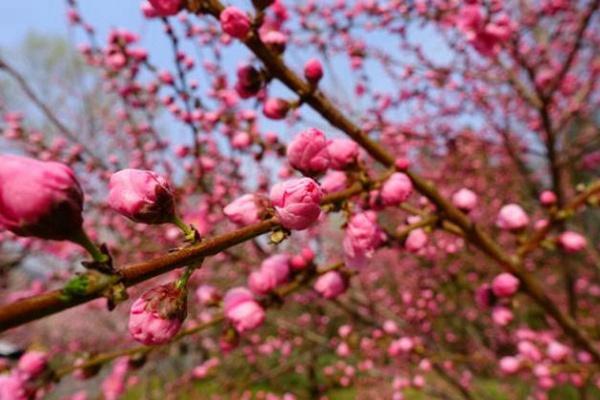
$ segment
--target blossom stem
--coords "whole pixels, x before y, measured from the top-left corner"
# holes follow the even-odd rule
[[[83,228],[82,227],[72,240],[73,242],[78,244],[84,248],[92,257],[94,261],[101,263],[105,263],[110,260],[109,256],[101,251],[91,240]]]
[[[196,231],[189,225],[184,222],[178,215],[174,215],[172,222],[175,225],[181,230],[184,235],[186,240],[190,242],[195,242],[196,240]]]

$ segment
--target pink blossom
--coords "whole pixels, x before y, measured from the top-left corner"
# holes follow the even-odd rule
[[[492,311],[492,319],[497,325],[501,326],[505,326],[509,324],[513,320],[514,316],[511,310],[505,307],[495,307]]]
[[[573,253],[578,252],[586,248],[587,244],[587,239],[582,235],[576,232],[572,231],[565,231],[559,236],[558,241],[559,245],[565,252],[569,253]]]
[[[264,260],[261,265],[261,270],[262,270],[274,276],[277,285],[280,285],[288,281],[289,276],[290,272],[290,256],[286,254],[278,254],[271,256]]]
[[[512,374],[517,373],[520,367],[520,360],[516,357],[511,356],[507,356],[500,359],[499,364],[501,371],[506,374]]]
[[[251,23],[250,19],[246,13],[238,8],[233,6],[229,6],[222,11],[220,15],[220,21],[223,31],[234,38],[243,39],[250,32]]]
[[[305,63],[304,68],[304,75],[308,82],[313,84],[317,84],[321,80],[323,76],[323,68],[321,63],[317,58],[312,58]]]
[[[250,64],[244,64],[237,68],[237,82],[235,86],[235,89],[239,96],[244,99],[249,98],[256,95],[260,90],[263,83],[263,79],[259,71]]]
[[[159,224],[172,221],[175,214],[173,195],[169,184],[165,178],[151,171],[132,169],[124,169],[113,174],[110,179],[109,187],[110,191],[108,201],[111,208],[119,213],[135,222],[151,224]]]
[[[186,292],[176,287],[173,283],[158,286],[146,292],[134,302],[130,310],[129,321],[129,332],[136,341],[148,345],[157,345],[167,343],[177,334],[186,316],[187,310]]]
[[[159,16],[169,16],[174,15],[178,13],[182,7],[182,0],[149,0],[149,2]]]
[[[496,223],[501,229],[513,231],[517,231],[522,229],[526,227],[529,223],[529,218],[523,209],[519,205],[515,204],[509,204],[502,207],[499,212]]]
[[[411,179],[405,174],[400,172],[396,172],[389,177],[383,185],[380,193],[383,203],[387,206],[396,206],[407,200],[411,194],[413,189]]]
[[[476,194],[472,191],[465,188],[460,189],[460,190],[453,194],[452,199],[452,203],[463,212],[469,212],[475,208],[477,204],[478,199]]]
[[[217,288],[213,286],[207,285],[201,285],[195,290],[195,295],[197,302],[201,304],[206,306],[215,305],[220,299],[220,295]]]
[[[271,273],[261,269],[251,273],[248,278],[248,286],[252,292],[257,294],[262,295],[266,294],[272,291],[277,285],[275,276]]]
[[[227,319],[230,320],[236,330],[241,333],[257,328],[264,322],[265,316],[264,310],[254,299],[252,293],[243,288],[234,288],[227,293],[224,300],[224,312]]]
[[[300,178],[286,181],[274,185],[270,193],[270,199],[276,211],[278,217],[281,223],[285,228],[295,230],[302,230],[307,228],[317,220],[320,214],[320,202],[322,198],[322,192],[318,184],[313,180],[309,178]]]
[[[263,114],[268,118],[276,120],[284,119],[287,115],[290,108],[290,104],[285,100],[280,98],[270,97],[264,102],[263,109]]]
[[[325,172],[329,167],[331,160],[330,154],[328,150],[328,144],[324,134],[319,130],[314,128],[310,128],[295,136],[291,143],[287,146],[287,157],[291,166],[307,175],[315,174]]]
[[[546,207],[547,207],[551,206],[555,204],[557,200],[557,197],[555,193],[549,190],[544,190],[540,195],[539,200],[542,205]]]
[[[45,369],[47,365],[48,361],[48,357],[46,353],[38,351],[29,351],[24,354],[20,357],[18,364],[18,369],[30,379],[34,379],[42,373]]]
[[[509,273],[502,273],[496,276],[492,282],[492,290],[495,296],[500,297],[510,297],[514,295],[517,291],[519,287],[519,280],[513,275]]]
[[[0,400],[28,400],[30,397],[30,391],[26,388],[27,383],[25,377],[21,374],[15,372],[8,374],[0,375]]]
[[[352,140],[344,138],[337,139],[333,139],[329,142],[328,149],[331,159],[331,166],[333,169],[342,170],[353,164],[355,164],[358,158],[359,152],[359,148],[356,142]]]
[[[348,179],[345,173],[341,171],[328,171],[326,175],[322,178],[321,183],[321,187],[324,193],[327,194],[336,192],[345,189],[347,186]]]
[[[65,240],[75,238],[81,230],[82,222],[83,194],[80,186],[71,168],[63,164],[55,162],[46,162],[18,156],[8,155],[0,155],[0,227],[10,231],[20,236],[30,236],[53,240]]]
[[[329,271],[321,276],[317,279],[314,285],[314,290],[320,294],[323,297],[327,299],[332,299],[337,297],[345,292],[347,288],[346,282],[343,276],[337,271]]]
[[[345,231],[345,236],[343,242],[343,246],[346,263],[349,267],[357,268],[365,265],[368,259],[372,257],[376,249],[385,239],[385,235],[377,224],[377,215],[372,211],[366,211],[354,215],[349,221]]]
[[[554,361],[559,362],[563,361],[567,358],[570,353],[570,348],[556,341],[553,341],[548,344],[547,351],[548,357]]]
[[[404,245],[407,251],[412,252],[410,253],[415,253],[419,251],[426,246],[428,241],[428,237],[424,230],[420,228],[411,231],[408,235],[405,241]]]
[[[287,44],[288,38],[286,35],[281,32],[273,30],[272,30],[261,33],[261,39],[274,53],[280,54],[284,52]]]
[[[228,219],[234,223],[241,226],[245,226],[260,222],[262,213],[264,212],[264,200],[259,196],[252,194],[245,194],[227,205],[223,210]]]

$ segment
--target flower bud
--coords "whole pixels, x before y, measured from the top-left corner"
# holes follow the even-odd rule
[[[201,285],[196,289],[195,293],[196,301],[200,304],[207,306],[211,306],[216,304],[222,299],[218,291],[214,286],[206,285]]]
[[[281,54],[285,51],[288,39],[286,35],[278,31],[272,30],[261,34],[261,39],[269,49],[270,48],[274,53]]]
[[[499,212],[496,223],[499,228],[506,230],[513,231],[517,231],[521,230],[526,227],[529,223],[529,218],[523,209],[519,205],[515,204],[509,204],[504,206],[503,206]]]
[[[150,5],[153,7],[158,16],[164,17],[174,15],[180,11],[182,7],[182,0],[149,0]]]
[[[320,294],[323,297],[327,299],[332,299],[337,297],[345,292],[347,288],[347,285],[344,277],[337,271],[329,271],[321,276],[317,279],[314,285],[314,290]]]
[[[411,180],[405,173],[398,172],[391,175],[382,186],[380,195],[383,202],[386,206],[396,206],[407,200],[411,194],[413,189]]]
[[[424,230],[420,228],[411,231],[408,235],[405,241],[404,245],[407,251],[413,253],[418,253],[421,249],[425,247],[428,241],[428,237]]]
[[[264,295],[270,292],[275,288],[277,284],[275,275],[269,272],[260,269],[251,273],[248,278],[248,286],[251,291],[259,295]]]
[[[285,228],[293,230],[302,230],[307,228],[315,222],[319,217],[321,211],[320,206],[320,202],[322,198],[322,192],[318,184],[313,180],[309,178],[301,178],[285,181],[274,185],[270,193],[270,199],[275,209],[281,223]]]
[[[345,173],[341,171],[330,171],[321,179],[321,187],[324,193],[327,194],[336,192],[345,189],[347,186],[348,179]]]
[[[350,268],[358,268],[364,266],[368,260],[372,257],[376,249],[385,240],[385,235],[377,224],[377,217],[374,211],[367,211],[361,213],[355,214],[349,221],[345,231],[345,236],[343,242],[343,246],[346,263]]]
[[[519,370],[520,366],[520,361],[517,357],[507,356],[500,359],[499,364],[501,371],[506,374],[513,374],[517,372]]]
[[[19,156],[3,155],[0,158],[0,227],[10,231],[20,236],[29,236],[52,240],[66,240],[75,238],[81,231],[82,223],[83,194],[80,186],[71,168],[63,164],[55,162],[45,162]]]
[[[314,128],[310,128],[297,135],[287,147],[287,157],[291,166],[307,175],[318,174],[326,171],[329,167],[331,159],[328,149],[328,144],[324,134],[319,130]]]
[[[242,39],[246,37],[250,30],[251,24],[250,19],[246,13],[238,8],[233,6],[229,6],[222,11],[220,15],[220,21],[223,31],[234,38]]]
[[[18,363],[18,370],[24,374],[30,379],[34,379],[44,372],[46,368],[48,361],[48,357],[46,353],[38,351],[29,351],[22,355]]]
[[[280,120],[285,118],[290,108],[289,102],[283,99],[279,98],[274,98],[272,97],[267,99],[264,103],[263,108],[263,113],[267,118],[275,120]]]
[[[458,191],[452,196],[452,201],[453,205],[462,211],[466,213],[470,212],[472,210],[476,207],[478,199],[476,194],[472,191],[465,188],[463,188]]]
[[[174,200],[170,185],[166,179],[151,171],[132,169],[124,169],[113,174],[110,179],[109,187],[110,191],[108,201],[111,208],[119,213],[135,222],[150,224],[159,224],[173,221],[175,214]]]
[[[540,195],[539,200],[541,204],[545,207],[549,207],[557,203],[557,197],[555,193],[549,190],[544,190]]]
[[[331,160],[331,166],[333,169],[342,170],[351,165],[356,163],[359,153],[359,148],[356,142],[352,140],[344,138],[340,138],[329,141],[328,150]]]
[[[135,301],[131,307],[129,319],[129,332],[136,341],[148,345],[157,345],[169,342],[179,331],[187,313],[187,302],[185,289],[178,289],[174,283],[170,283],[164,285],[158,286],[148,291]]]
[[[576,232],[572,231],[565,231],[559,236],[558,241],[559,245],[565,252],[569,253],[573,253],[578,252],[586,248],[587,244],[587,239],[582,235]]]
[[[236,330],[241,333],[257,328],[264,322],[265,316],[264,309],[255,301],[251,292],[244,288],[233,288],[225,295],[224,302],[224,309],[225,317],[230,320]]]
[[[514,295],[517,291],[520,283],[518,278],[513,275],[509,273],[502,273],[496,276],[492,282],[492,290],[495,296],[500,297],[510,297]]]
[[[249,64],[241,65],[237,70],[237,77],[238,79],[235,88],[236,91],[241,98],[246,99],[256,95],[262,87],[263,83],[263,79],[259,71]]]
[[[312,58],[305,63],[304,68],[304,75],[308,82],[312,84],[316,84],[322,79],[323,75],[323,68],[321,63],[317,58]]]
[[[260,222],[261,216],[264,212],[264,200],[259,196],[252,194],[246,194],[236,199],[225,207],[223,211],[229,220],[238,225],[245,226]]]

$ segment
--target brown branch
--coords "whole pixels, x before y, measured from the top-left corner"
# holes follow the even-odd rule
[[[120,281],[126,286],[131,286],[177,268],[192,264],[205,258],[219,253],[231,247],[239,244],[280,227],[278,221],[274,218],[211,238],[207,238],[198,244],[187,247],[150,260],[127,265],[119,268],[120,277],[114,277],[110,279],[104,279],[88,287],[84,295],[65,298],[63,290],[56,290],[28,298],[0,307],[0,332],[65,310],[101,297],[104,291],[112,285]],[[363,186],[357,183],[344,190],[330,194],[323,199],[322,205],[338,203],[363,191]]]

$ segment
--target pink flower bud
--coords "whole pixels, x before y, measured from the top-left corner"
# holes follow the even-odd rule
[[[238,8],[231,5],[223,10],[220,15],[220,21],[223,31],[234,38],[242,39],[246,37],[250,30],[251,24],[250,19],[246,13]]]
[[[407,200],[411,194],[413,189],[411,180],[405,173],[397,172],[390,176],[383,185],[380,193],[383,203],[387,206],[396,206]]]
[[[324,193],[327,194],[336,192],[345,189],[347,186],[348,179],[345,173],[341,171],[330,171],[321,179],[321,187]]]
[[[553,192],[549,190],[544,190],[540,195],[539,200],[541,204],[545,207],[549,207],[555,204],[556,204],[557,198],[556,194]]]
[[[343,246],[346,263],[350,268],[358,268],[363,267],[366,263],[373,255],[377,247],[382,243],[385,238],[385,234],[381,230],[377,224],[377,217],[374,211],[367,211],[361,213],[355,214],[349,221],[345,231],[345,236],[343,242]]]
[[[110,191],[108,201],[111,208],[126,217],[136,222],[151,224],[159,224],[169,222],[173,220],[175,212],[173,195],[169,184],[166,179],[151,171],[131,169],[124,169],[113,174],[110,179],[109,187]]]
[[[517,357],[507,356],[500,359],[499,364],[501,371],[506,374],[512,374],[517,373],[520,367],[520,361]]]
[[[570,353],[570,348],[556,341],[553,341],[548,344],[547,350],[547,354],[550,359],[556,362],[560,362],[566,359]]]
[[[302,230],[307,228],[315,222],[319,218],[320,212],[320,202],[322,198],[322,192],[318,184],[313,180],[309,178],[300,178],[286,181],[274,185],[270,193],[270,199],[275,209],[281,223],[285,228],[293,230]]]
[[[38,351],[29,351],[22,355],[18,363],[18,369],[28,377],[28,379],[34,379],[42,373],[45,369],[47,365],[48,361],[48,357],[46,353]]]
[[[413,253],[418,253],[421,249],[425,247],[428,241],[428,237],[424,230],[420,228],[411,231],[408,235],[405,241],[404,245],[407,251]]]
[[[225,317],[230,320],[236,330],[241,333],[257,328],[264,322],[265,316],[264,309],[255,301],[251,292],[244,288],[233,288],[225,295],[224,302],[224,309]]]
[[[305,63],[304,68],[304,75],[308,82],[313,84],[317,84],[321,80],[323,76],[323,68],[321,63],[317,58],[312,58]]]
[[[148,291],[135,301],[131,308],[129,318],[129,332],[134,339],[139,342],[148,345],[157,345],[169,342],[178,332],[187,314],[187,304],[185,290],[178,289],[174,283],[170,283],[164,285],[158,286]]]
[[[314,290],[320,294],[323,297],[327,299],[332,299],[342,294],[346,291],[347,287],[346,281],[342,275],[337,271],[329,271],[321,276],[317,279],[314,285]]]
[[[30,399],[32,394],[27,388],[26,377],[21,374],[12,372],[11,374],[0,375],[0,400],[26,400]]]
[[[141,10],[143,14],[146,18],[155,18],[159,16],[159,13],[149,1],[144,1],[141,5]]]
[[[491,289],[489,284],[485,283],[477,288],[475,292],[475,301],[478,307],[483,308],[481,309],[486,309],[493,305],[494,300],[493,293]]]
[[[55,162],[45,162],[19,156],[4,155],[0,157],[0,227],[10,231],[20,236],[30,236],[53,240],[65,240],[74,238],[81,230],[82,222],[83,193],[73,171],[68,166]]]
[[[497,325],[501,326],[505,326],[509,324],[514,318],[513,314],[511,310],[505,307],[495,307],[492,311],[492,319]]]
[[[156,11],[157,15],[162,16],[169,16],[177,14],[181,10],[182,6],[182,0],[149,0],[149,2]]]
[[[587,239],[582,235],[576,232],[572,231],[565,231],[559,236],[558,241],[559,245],[565,252],[569,253],[573,253],[578,252],[586,248],[587,244]]]
[[[286,254],[277,254],[272,256],[271,256],[264,260],[261,265],[261,270],[265,272],[274,276],[275,278],[276,285],[280,285],[288,281],[289,276],[290,272],[290,256]]]
[[[248,64],[244,64],[237,69],[237,76],[238,80],[235,86],[236,91],[240,97],[245,99],[256,95],[260,90],[263,84],[263,79],[259,71],[252,66]]]
[[[465,188],[463,188],[458,191],[452,196],[452,203],[463,212],[469,212],[476,207],[478,199],[476,194],[472,191]]]
[[[252,194],[245,194],[227,205],[223,210],[224,213],[230,221],[241,226],[247,226],[259,222],[261,219],[261,215],[264,211],[264,200],[259,196]]]
[[[352,140],[343,138],[334,139],[329,142],[328,149],[331,160],[331,166],[333,169],[342,170],[356,162],[358,158],[359,150],[357,143]]]
[[[514,295],[517,291],[520,283],[518,278],[513,275],[509,273],[502,273],[496,276],[492,282],[492,290],[495,296],[500,297],[510,297]]]
[[[287,115],[290,108],[290,104],[286,100],[279,98],[271,98],[273,97],[267,99],[264,103],[263,108],[263,114],[268,118],[276,120],[284,119]]]
[[[329,168],[331,159],[328,149],[328,144],[324,134],[319,129],[310,128],[297,135],[287,147],[287,157],[291,166],[307,175],[316,174],[324,172]]]
[[[196,299],[198,303],[206,306],[215,305],[219,301],[221,297],[218,291],[214,286],[206,285],[201,285],[196,289],[195,294]]]
[[[261,39],[274,53],[281,54],[285,51],[288,39],[286,35],[278,31],[271,30],[261,34]]]
[[[498,215],[496,223],[501,229],[513,231],[518,231],[526,227],[529,223],[529,218],[523,209],[519,205],[515,204],[509,204],[502,207]]]
[[[275,289],[277,284],[275,275],[269,272],[260,269],[251,273],[248,278],[248,286],[251,291],[259,295],[263,295],[268,293]]]

